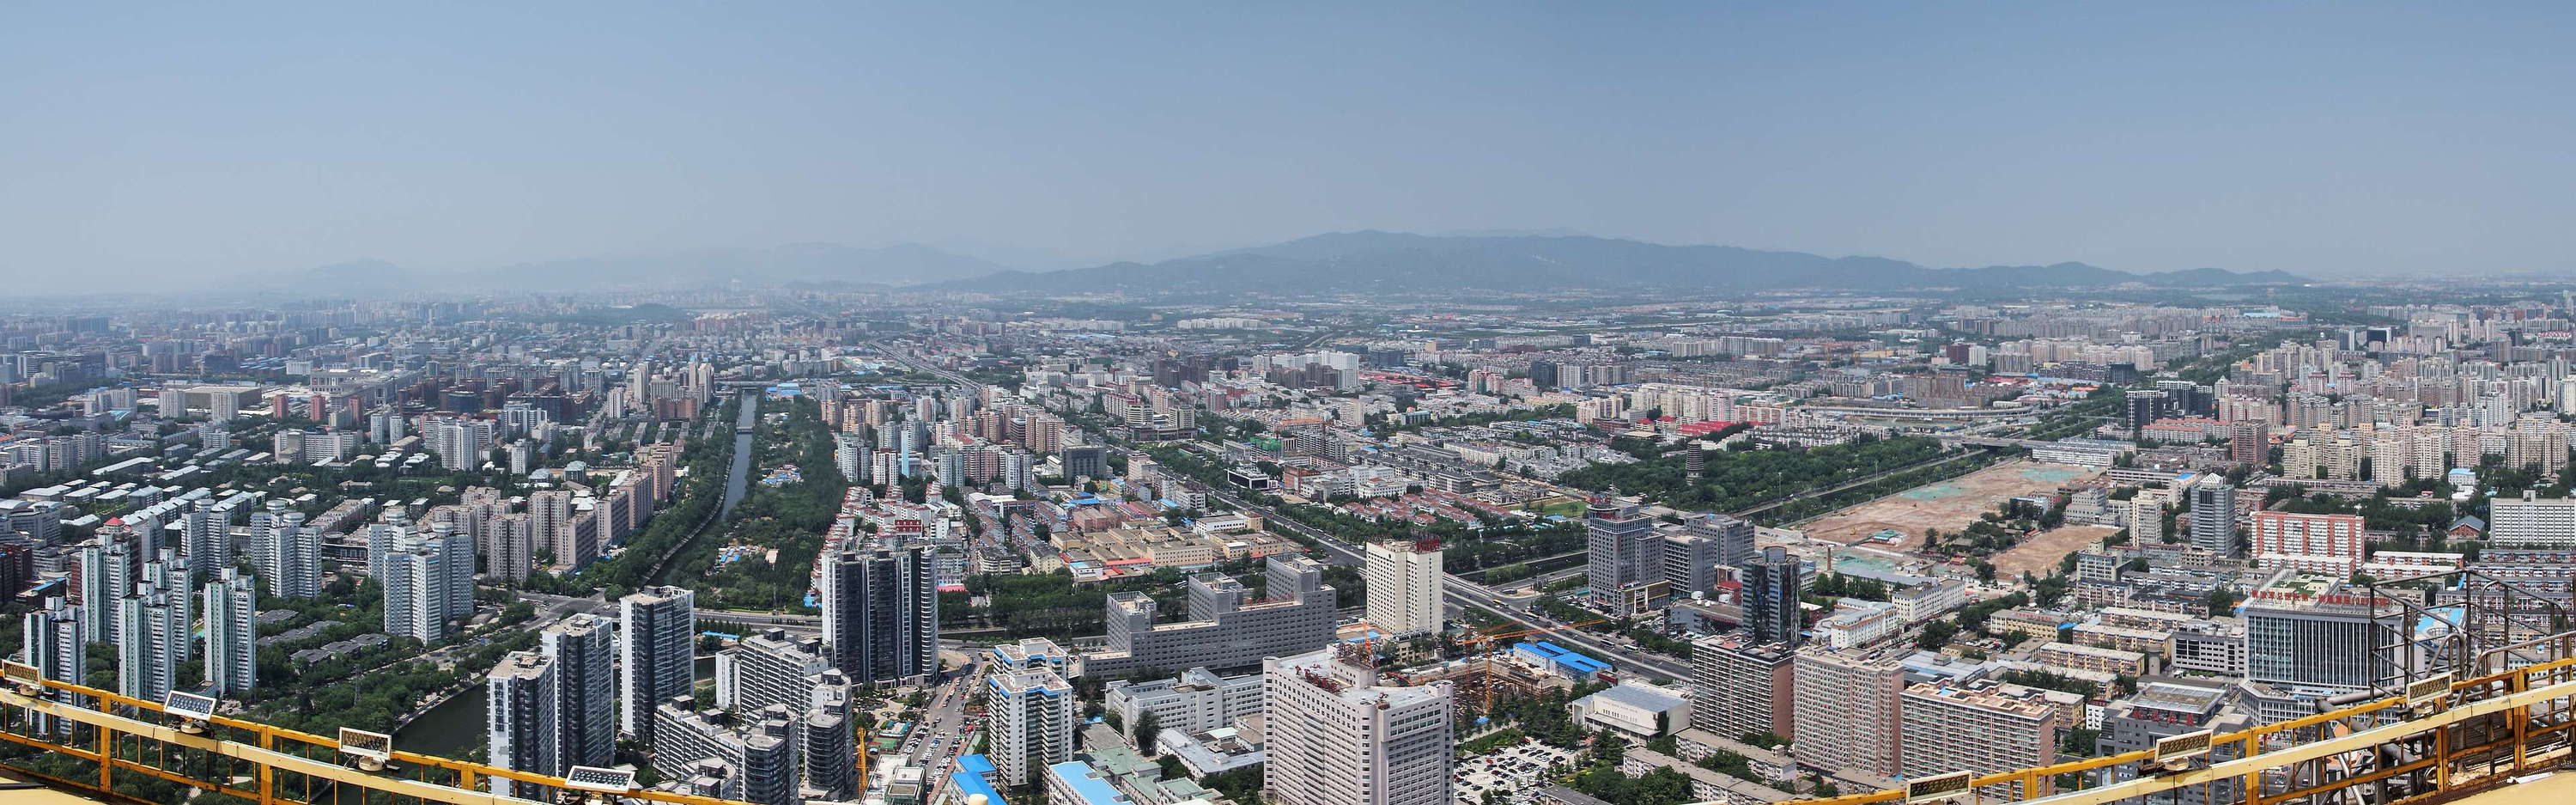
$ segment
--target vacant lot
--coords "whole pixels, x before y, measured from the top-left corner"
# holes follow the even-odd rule
[[[1995,557],[1992,561],[1996,565],[1999,577],[2018,577],[2026,572],[2044,577],[2055,568],[2065,555],[2087,546],[2118,531],[2115,527],[2092,525],[2069,525],[2048,531]]]
[[[2059,487],[2092,478],[2097,473],[2022,460],[1993,466],[1963,476],[1918,487],[1845,508],[1810,521],[1800,527],[1808,536],[1843,544],[1869,543],[1892,549],[1909,550],[1920,548],[1924,528],[1936,528],[1946,532],[1959,530],[2011,497],[2050,493]],[[1873,536],[1889,530],[1900,536],[1894,543],[1870,543]]]

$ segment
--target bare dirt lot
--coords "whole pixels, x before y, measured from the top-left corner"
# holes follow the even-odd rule
[[[1893,550],[1913,550],[1921,547],[1924,528],[1936,528],[1946,532],[1961,529],[1987,511],[1994,510],[2014,496],[2047,494],[2062,486],[2090,479],[2098,472],[2023,460],[1996,465],[1953,479],[1932,483],[1838,510],[1797,527],[1811,537],[1843,544],[1865,544]],[[1897,535],[1894,542],[1873,540],[1878,535],[1891,530]]]
[[[2076,551],[2118,531],[2115,527],[2092,525],[2069,525],[2048,531],[1997,556],[1992,560],[1996,567],[1998,577],[2018,577],[2026,572],[2043,577],[2053,570],[2066,554]]]

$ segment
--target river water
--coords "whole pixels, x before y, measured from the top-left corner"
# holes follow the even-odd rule
[[[394,743],[399,750],[447,757],[457,757],[486,742],[487,691],[483,685],[475,685],[421,715],[396,733]],[[733,455],[721,507],[722,516],[728,515],[746,492],[752,457],[753,434],[738,432],[734,435]],[[757,390],[744,393],[737,424],[738,428],[751,426],[757,422],[760,394]],[[697,679],[713,678],[713,661],[711,657],[700,657],[697,662]]]
[[[460,757],[489,741],[484,721],[487,715],[487,688],[476,684],[424,714],[396,734],[394,744],[398,750],[451,758]],[[707,655],[696,658],[696,679],[712,679],[714,671],[714,657]]]

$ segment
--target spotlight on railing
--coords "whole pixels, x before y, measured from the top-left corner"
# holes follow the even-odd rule
[[[2453,675],[2448,672],[2408,683],[2405,689],[2406,707],[2416,716],[2429,715],[2445,703],[2452,687]]]
[[[1967,797],[1972,793],[1972,786],[1975,775],[1973,771],[1963,770],[1953,772],[1916,778],[1906,781],[1904,804],[1909,805],[1925,805],[1929,803],[1945,803]]]
[[[2211,752],[2214,734],[2212,729],[2159,738],[2154,747],[2152,765],[2158,774],[2174,774],[2191,769],[2191,760],[2207,755]]]
[[[208,731],[210,719],[214,714],[219,704],[217,699],[199,694],[174,691],[164,695],[164,712],[180,719],[179,731],[185,734],[202,735]]]
[[[564,775],[567,798],[570,802],[611,803],[618,796],[636,792],[635,774],[631,771],[589,766],[573,766]],[[575,795],[581,799],[572,800]]]
[[[43,674],[40,668],[24,662],[10,660],[0,664],[0,677],[4,677],[10,688],[21,695],[33,697],[43,694]]]
[[[352,766],[366,772],[379,772],[389,768],[391,759],[392,739],[390,735],[344,727],[339,730],[338,742],[340,752]]]

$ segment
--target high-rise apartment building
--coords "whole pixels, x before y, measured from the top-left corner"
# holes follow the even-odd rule
[[[2576,547],[2576,498],[2538,498],[2533,491],[2527,490],[2519,497],[2497,497],[2489,501],[2489,540],[2495,547],[2508,548],[2563,549]]]
[[[813,687],[827,683],[825,676],[834,670],[822,653],[820,640],[810,637],[790,637],[783,629],[773,629],[742,638],[735,647],[716,655],[716,706],[732,712],[756,711],[775,704],[803,709],[813,697]]]
[[[1038,778],[1038,769],[1071,759],[1081,709],[1070,684],[1049,669],[1031,669],[988,677],[986,694],[991,730],[986,755],[993,761],[1001,780],[1015,786],[1026,785]]]
[[[620,624],[617,632],[619,717],[620,731],[652,743],[657,706],[671,698],[689,695],[694,687],[696,627],[693,592],[682,588],[663,586],[641,589],[620,599]]]
[[[204,676],[207,684],[218,696],[250,690],[257,685],[257,623],[255,579],[241,575],[236,568],[227,567],[219,569],[202,591],[206,647]]]
[[[248,514],[248,543],[238,555],[246,556],[261,573],[267,573],[273,558],[269,547],[274,539],[276,532],[290,512],[286,500],[271,497],[259,509]]]
[[[2348,576],[2360,569],[2366,545],[2364,517],[2350,514],[2315,514],[2260,510],[2251,517],[2251,554],[2262,561],[2264,567],[2283,567]]]
[[[2259,468],[2269,462],[2269,436],[2268,425],[2261,421],[2237,421],[2230,426],[2228,449],[2229,460],[2240,464]]]
[[[2130,536],[2130,544],[2143,545],[2163,542],[2163,500],[2153,496],[2153,490],[2142,491],[2131,500],[2126,523]]]
[[[528,513],[494,513],[483,521],[481,538],[484,545],[482,552],[487,575],[494,580],[516,585],[538,568],[535,559],[535,530],[533,518]]]
[[[567,768],[574,765],[606,766],[614,764],[616,693],[614,670],[613,622],[602,616],[578,612],[544,628],[540,633],[540,651],[556,669],[559,737],[557,742],[560,765]]]
[[[38,670],[46,679],[85,684],[86,654],[80,606],[58,597],[46,598],[44,608],[26,613],[22,618],[22,643],[20,659]],[[36,730],[59,735],[68,734],[75,723],[49,716],[37,716],[33,722]],[[72,694],[48,689],[44,697],[57,701],[69,701]]]
[[[930,677],[938,673],[938,598],[930,548],[916,546],[898,549],[846,550],[823,559],[821,582],[822,635],[827,652],[834,665],[862,684],[882,684]]]
[[[1969,682],[1915,683],[1904,690],[1900,712],[1904,732],[1902,767],[1906,776],[1912,778],[1965,770],[1981,774],[2054,764],[2061,731],[2071,726],[2060,722],[2062,710],[2041,698],[2038,690],[1984,680]],[[2019,782],[1983,788],[1989,794],[2015,800],[2049,794],[2050,779],[2042,779],[2036,791],[2021,791]]]
[[[1819,768],[1892,775],[1901,773],[1901,695],[1905,685],[1903,669],[1894,657],[1868,656],[1842,653],[1818,644],[1799,651],[1795,660],[1794,727],[1801,764]]]
[[[803,735],[795,715],[783,706],[747,713],[712,710],[698,711],[693,697],[683,696],[662,702],[655,711],[653,732],[657,737],[651,766],[667,779],[686,781],[683,793],[769,805],[792,805],[798,792],[798,739]]]
[[[227,517],[214,511],[215,499],[211,496],[197,500],[180,518],[182,548],[191,578],[212,578],[219,569],[233,567],[233,561]]]
[[[1440,633],[1444,619],[1442,552],[1434,541],[1373,542],[1366,548],[1366,617],[1370,624],[1387,635],[1398,637]]]
[[[1660,549],[1663,574],[1669,595],[1674,598],[1714,594],[1728,578],[1728,568],[1740,568],[1754,555],[1754,529],[1750,523],[1720,514],[1707,513],[1690,519],[1682,530],[1664,535]]]
[[[1695,693],[1690,710],[1692,727],[1731,739],[1770,734],[1794,740],[1793,707],[1795,653],[1779,644],[1763,644],[1720,634],[1699,638],[1693,645],[1692,682]]]
[[[1454,756],[1451,711],[1453,690],[1447,682],[1411,687],[1380,685],[1375,669],[1341,661],[1330,648],[1263,662],[1266,706],[1265,791],[1281,805],[1451,805]]]
[[[2095,746],[2097,757],[2151,750],[2160,739],[2206,729],[2224,735],[2254,727],[2252,715],[2228,707],[2235,685],[2226,681],[2188,682],[2180,680],[2144,680],[2135,694],[2104,707]],[[2240,801],[2242,780],[2231,776],[2176,789],[2166,801],[2179,805],[2207,805]],[[2100,770],[2101,784],[2137,778],[2143,771],[2136,762]],[[2213,747],[2212,760],[2233,759],[2238,753],[2233,745],[2223,744]]]
[[[444,570],[440,555],[417,544],[389,550],[385,556],[381,580],[383,629],[387,635],[414,639],[432,645],[447,636],[449,628],[443,592]]]
[[[2188,539],[2194,547],[2222,556],[2234,556],[2242,553],[2236,532],[2237,508],[2237,490],[2222,474],[2202,473],[2189,486],[2187,493],[2189,512]]]
[[[560,685],[554,663],[539,652],[510,652],[487,676],[488,762],[504,768],[546,774],[558,774],[564,767],[561,762]],[[495,778],[493,791],[531,799],[543,799],[541,787]]]
[[[1731,567],[1741,567],[1756,556],[1756,530],[1752,522],[1713,512],[1693,518],[1686,525],[1686,530],[1692,533],[1709,537],[1719,546],[1718,559],[1720,564]]]
[[[387,578],[386,557],[400,546],[409,536],[409,519],[401,507],[388,506],[383,510],[377,522],[365,526],[365,542],[367,549],[367,570],[369,577],[383,582]]]
[[[69,582],[77,596],[74,611],[77,617],[78,637],[75,645],[84,646],[90,642],[112,642],[116,635],[117,600],[132,590],[123,552],[111,553],[109,541],[93,538],[80,544],[75,551],[74,577]]]
[[[597,557],[597,544],[579,535],[574,523],[575,513],[571,492],[562,490],[544,490],[530,493],[527,504],[533,531],[533,544],[551,555],[556,565],[573,568],[584,567]]]
[[[2173,401],[2166,392],[2154,390],[2134,390],[2126,392],[2124,397],[2126,429],[2135,437],[2144,426],[2156,420],[2173,416],[2175,412]]]
[[[173,601],[174,596],[184,599],[187,590],[167,590],[146,583],[117,602],[117,623],[118,691],[121,695],[158,702],[174,688],[176,667],[188,654],[187,644],[193,639],[183,605]]]
[[[271,595],[287,598],[311,598],[321,594],[321,552],[322,536],[319,529],[306,524],[302,512],[287,511],[272,521],[258,567],[260,575],[269,581]]]

